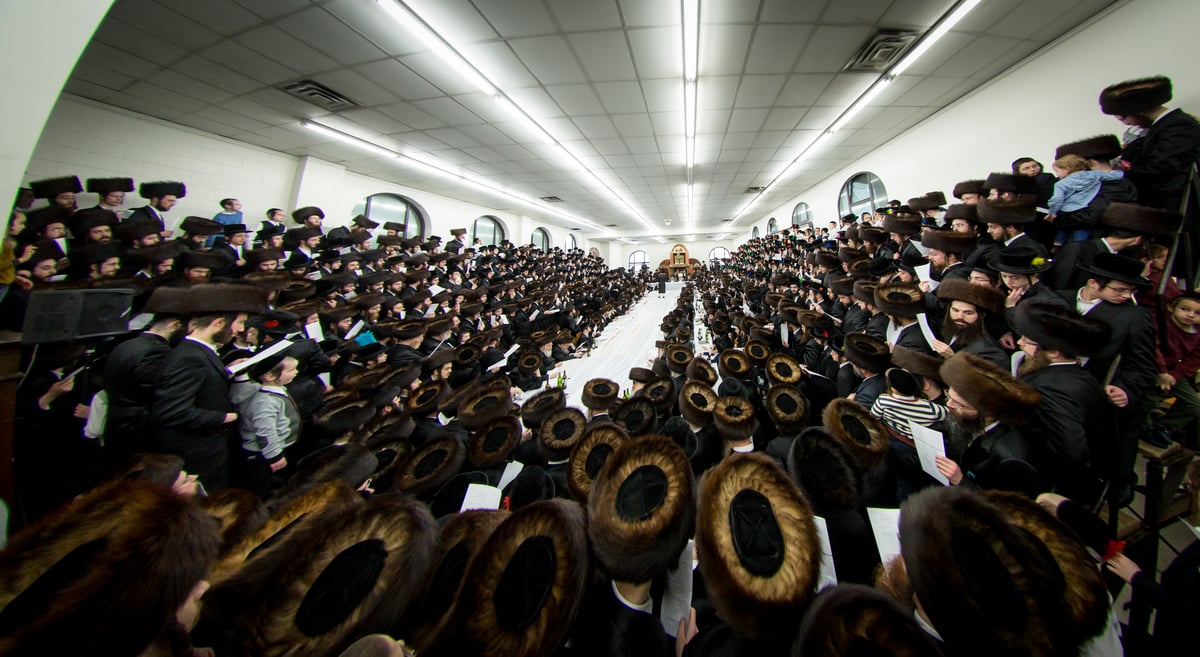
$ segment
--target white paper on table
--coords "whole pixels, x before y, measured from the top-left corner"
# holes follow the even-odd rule
[[[484,484],[473,483],[468,486],[459,512],[478,509],[487,510],[497,510],[500,506],[502,494],[499,488]]]
[[[831,545],[826,520],[819,516],[814,516],[813,519],[816,526],[822,554],[816,591],[820,591],[829,586],[836,586],[838,583]]]
[[[935,458],[939,456],[946,457],[943,434],[939,432],[908,420],[908,425],[911,432],[922,468],[926,473],[946,486],[950,485],[948,478],[939,472],[936,466]]]
[[[518,476],[525,466],[523,463],[516,461],[509,461],[506,465],[497,485],[498,489],[502,490]]]
[[[920,281],[927,281],[931,280],[930,275],[931,263],[927,263],[919,266],[913,267],[916,272],[917,276]]]
[[[894,558],[900,555],[899,526],[900,510],[868,507],[867,512],[881,561],[885,566]]]
[[[303,330],[304,334],[309,338],[317,342],[322,342],[325,338],[320,322],[319,321],[304,325]]]
[[[673,637],[677,634],[679,621],[689,615],[692,602],[693,566],[694,541],[689,540],[687,546],[680,554],[676,569],[670,572],[661,606],[660,620],[666,633]]]
[[[928,345],[932,346],[936,340],[936,338],[928,322],[928,316],[924,313],[919,313],[916,317],[920,330]]]

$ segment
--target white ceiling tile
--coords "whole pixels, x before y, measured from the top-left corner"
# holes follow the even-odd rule
[[[891,4],[893,0],[856,0],[852,2],[829,2],[826,7],[821,17],[821,22],[851,24],[875,24]]]
[[[290,98],[291,97],[274,90],[264,90],[254,95],[233,98],[223,102],[222,107],[259,120],[269,125],[277,125],[294,122],[307,116],[299,116],[270,106],[259,101],[259,95],[269,92]]]
[[[542,84],[565,84],[586,82],[584,74],[567,45],[566,41],[560,36],[547,36],[517,39],[509,41],[514,50],[525,65]]]
[[[834,78],[815,102],[818,105],[838,106],[844,108],[848,106],[870,87],[877,79],[878,75],[863,73],[841,73]]]
[[[139,81],[125,88],[123,94],[143,101],[140,105],[144,107],[149,102],[160,104],[169,109],[190,112],[194,112],[206,106],[206,102],[145,81]]]
[[[389,104],[400,99],[390,92],[383,86],[373,83],[355,71],[344,69],[313,75],[312,79],[333,89],[363,106],[373,106]]]
[[[611,118],[619,134],[626,138],[645,137],[652,137],[654,133],[650,120],[649,115],[645,113],[640,113],[636,114],[623,114],[613,115]]]
[[[290,117],[297,122],[302,119],[319,117],[328,114],[327,110],[299,99],[276,89],[264,89],[248,95],[243,98],[263,104],[276,111]],[[225,102],[237,102],[237,98]],[[278,121],[267,121],[272,124]]]
[[[814,32],[794,69],[798,73],[836,73],[841,71],[862,46],[875,28],[868,26],[822,26]]]
[[[759,8],[759,2],[751,0],[741,0],[737,1],[715,2],[700,2],[700,17],[702,24],[750,23],[754,21]]]
[[[665,135],[675,136],[676,135],[682,136],[684,132],[683,127],[683,114],[681,110],[678,112],[652,112],[650,115],[656,136],[661,137]]]
[[[359,124],[379,134],[388,135],[410,132],[411,128],[374,109],[364,108],[358,108],[341,112],[340,116]]]
[[[638,73],[641,78],[656,78],[677,77],[681,79],[683,75],[682,48],[682,32],[677,26],[670,28],[648,28],[629,31],[629,37]]]
[[[454,128],[443,128],[427,131],[427,134],[457,149],[466,149],[476,147],[482,145],[475,140],[464,133]]]
[[[762,126],[763,122],[768,114],[768,110],[764,108],[756,109],[739,109],[733,110],[728,127],[728,131],[733,132],[757,132]]]
[[[500,90],[537,85],[537,81],[529,72],[505,42],[495,42],[469,44],[461,47],[460,51],[465,58],[474,65],[481,74]]]
[[[479,124],[459,127],[460,131],[469,136],[477,142],[485,146],[490,146],[514,143],[509,137],[490,125],[486,124]]]
[[[244,94],[264,87],[263,83],[245,76],[226,67],[200,56],[192,56],[177,63],[173,68],[176,71],[202,81],[214,87],[236,95]]]
[[[790,76],[784,86],[777,101],[779,105],[789,107],[806,107],[815,103],[833,79],[834,75],[822,74],[800,74]]]
[[[816,22],[824,8],[825,0],[808,0],[801,2],[794,0],[764,0],[761,16],[761,20],[765,22],[792,23],[809,23]]]
[[[589,78],[594,81],[633,80],[637,77],[624,31],[611,30],[607,31],[571,34],[566,37],[577,54]]]
[[[390,105],[377,107],[376,109],[388,116],[417,130],[428,130],[446,126],[444,122],[435,116],[429,114],[410,103],[401,102]]]
[[[606,110],[613,114],[623,114],[643,112],[647,111],[647,106],[642,97],[640,85],[635,81],[627,81],[625,82],[606,82],[596,83],[595,87]]]
[[[766,130],[778,130],[776,129],[790,130],[795,127],[804,114],[806,110],[798,108],[777,107],[771,110],[764,121],[762,127]]]
[[[114,21],[118,20],[135,25],[142,30],[168,40],[175,45],[190,50],[204,47],[221,40],[221,34],[173,10],[154,0],[125,0],[113,4],[110,13]]]
[[[134,82],[137,78],[114,70],[85,61],[78,61],[72,73],[72,77],[109,90],[119,90]]]
[[[581,140],[585,138],[570,118],[563,117],[555,118],[540,119],[539,121],[545,130],[554,137],[557,141],[564,141]]]
[[[786,79],[785,75],[748,75],[743,77],[735,101],[735,107],[769,107],[774,105],[776,97]]]
[[[575,84],[573,85],[556,85],[544,87],[546,91],[550,94],[566,116],[600,114],[605,111],[599,99],[591,86],[586,84]]]
[[[520,0],[488,0],[475,4],[478,9],[501,36],[507,38],[550,34],[558,32],[554,19],[543,3]]]
[[[812,27],[807,25],[760,25],[754,33],[746,66],[746,74],[786,73],[792,71],[793,65],[812,35]]]
[[[703,79],[709,76],[722,75],[738,75],[743,71],[748,47],[753,29],[752,25],[701,25],[698,67],[698,75]]]
[[[758,133],[753,144],[753,148],[778,148],[784,145],[792,137],[790,131],[763,131]]]
[[[412,53],[426,48],[391,19],[376,2],[362,2],[358,0],[332,0],[321,7],[354,30],[365,37],[384,52],[394,56]]]
[[[384,57],[385,53],[361,35],[346,26],[331,14],[320,8],[315,8],[282,18],[276,25],[298,39],[306,46],[320,51],[328,55],[342,65],[352,65],[376,60]]]
[[[300,78],[300,73],[272,59],[262,56],[236,41],[227,40],[203,51],[205,57],[267,85],[274,85]]]
[[[733,107],[736,94],[741,78],[737,76],[722,76],[718,77],[703,78],[698,81],[697,98],[697,104],[700,112],[712,109],[728,109]]]
[[[981,2],[954,27],[956,31],[979,33],[985,32],[993,25],[1017,9],[1024,0],[993,0],[988,2]]]
[[[424,51],[401,57],[400,61],[417,75],[424,79],[447,95],[455,95],[476,92],[477,88],[448,67],[440,57],[429,51]]]
[[[605,114],[600,116],[582,116],[574,118],[574,122],[587,139],[593,139],[614,138],[619,136],[610,118]]]
[[[469,0],[410,0],[408,3],[427,23],[444,36],[449,43],[456,45],[494,39],[498,36],[485,17],[478,12]]]
[[[65,92],[103,102],[108,101],[113,98],[120,95],[117,90],[96,84],[90,81],[81,79],[76,77],[70,77],[64,85]]]
[[[209,28],[228,36],[252,27],[261,22],[261,18],[231,0],[206,0],[202,3],[191,0],[159,0],[163,4]]]
[[[945,13],[951,10],[955,4],[954,0],[893,0],[891,5],[879,20],[879,24],[900,27],[913,27],[926,28],[930,27]]]
[[[388,59],[357,66],[353,70],[374,85],[386,91],[389,95],[404,100],[413,100],[436,97],[444,95],[441,91],[400,62],[392,59]]]
[[[724,164],[740,164],[746,156],[747,150],[722,150],[719,155],[718,162]]]
[[[239,35],[236,39],[241,44],[263,56],[280,61],[287,62],[288,66],[305,75],[338,68],[336,61],[312,48],[308,44],[273,25],[267,25]]]
[[[413,105],[430,115],[435,116],[448,125],[453,126],[471,125],[481,123],[479,118],[453,99],[444,97],[414,101]]]
[[[1113,0],[1081,0],[1053,20],[1044,21],[1041,29],[1026,37],[1035,41],[1050,42],[1104,10],[1108,5],[1113,4]]]
[[[809,109],[797,125],[797,129],[811,129],[824,130],[828,128],[833,122],[845,109],[845,107],[815,106]]]
[[[93,39],[141,58],[149,60],[163,66],[183,57],[187,51],[169,40],[161,38],[149,32],[126,25],[120,20],[104,20],[93,35]]]
[[[632,27],[657,26],[678,26],[680,22],[680,4],[673,2],[647,2],[643,0],[620,0],[619,2],[626,25]]]
[[[621,28],[621,19],[616,0],[549,0],[550,8],[564,32],[574,32]]]
[[[973,74],[972,77],[982,81],[986,81],[1016,65],[1039,49],[1043,44],[1029,40],[1025,40],[1014,43],[1011,48],[1006,51],[1003,56],[987,63]]]
[[[1004,17],[988,28],[988,34],[1019,39],[1024,37],[1030,32],[1029,25],[1044,25],[1053,21],[1069,8],[1071,3],[1062,2],[1054,3],[1038,2],[1034,0],[1027,0],[1012,8]]]
[[[144,79],[158,86],[202,101],[206,104],[213,103],[218,103],[230,98],[234,95],[190,77],[169,71],[162,71]]]
[[[273,19],[306,7],[311,4],[311,0],[234,0],[241,6],[264,18]]]
[[[755,142],[756,133],[745,132],[739,133],[735,132],[725,133],[721,146],[721,150],[730,150],[747,149]],[[708,135],[704,135],[701,137],[708,137]]]
[[[635,155],[653,153],[657,154],[658,150],[658,145],[657,140],[653,137],[633,137],[624,139],[627,148],[630,153]]]
[[[936,100],[940,98],[963,82],[962,78],[931,77],[924,77],[914,88],[903,95],[895,99],[892,104],[902,106],[931,106]]]
[[[651,112],[674,111],[682,111],[684,102],[683,93],[683,83],[681,78],[662,79],[650,80],[643,79],[641,85],[647,107]],[[700,87],[702,93],[704,89],[703,83]]]
[[[724,132],[727,127],[732,110],[724,109],[717,110],[702,110],[698,113],[697,132],[712,133]]]
[[[447,145],[426,133],[426,132],[413,131],[393,136],[393,139],[403,146],[399,149],[403,152],[414,150],[425,152],[432,152],[445,149]]]
[[[251,131],[260,130],[269,126],[265,123],[229,110],[217,105],[213,105],[196,112],[192,115],[223,123],[243,131]]]

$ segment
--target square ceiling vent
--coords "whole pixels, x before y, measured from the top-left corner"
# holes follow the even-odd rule
[[[330,112],[336,112],[360,106],[359,104],[332,89],[312,80],[305,79],[281,85],[279,89],[295,97],[322,108]]]

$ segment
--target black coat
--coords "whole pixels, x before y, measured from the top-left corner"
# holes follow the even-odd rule
[[[160,232],[165,230],[165,223],[163,217],[149,206],[142,206],[144,207],[135,208],[122,223],[134,223],[151,222],[158,226]]]
[[[166,357],[161,369],[151,413],[152,419],[158,427],[159,449],[183,457],[186,471],[198,475],[209,492],[228,486],[229,441],[232,425],[224,423],[225,415],[234,411],[229,398],[229,378],[224,365],[214,352],[203,344],[186,339]]]
[[[951,346],[957,354],[959,351],[975,354],[992,362],[1006,371],[1011,369],[1011,358],[1008,352],[1004,350],[994,338],[984,332],[980,337],[964,345],[956,344]]]
[[[854,401],[862,405],[869,410],[877,398],[887,390],[885,378],[881,372],[875,376],[863,380],[858,386],[853,393],[854,397]]]
[[[1191,165],[1200,159],[1200,124],[1193,117],[1179,109],[1173,109],[1161,116],[1149,129],[1143,137],[1130,144],[1124,156],[1130,163],[1130,170],[1126,176],[1137,186],[1139,202],[1144,205],[1178,211]]]
[[[1094,459],[1100,465],[1111,461],[1116,440],[1113,408],[1099,383],[1085,370],[1076,364],[1046,366],[1022,376],[1021,380],[1033,387],[1041,394],[1041,401],[1029,419],[1025,431],[1035,449],[1035,462],[1045,486],[1086,504],[1093,500],[1081,498],[1090,487],[1087,474]]]
[[[426,356],[416,349],[408,345],[403,344],[399,344],[389,348],[387,359],[387,363],[390,367],[401,368],[411,365],[421,363]]]
[[[617,599],[609,579],[589,588],[575,627],[572,644],[574,648],[572,654],[581,657],[671,657],[674,653],[674,642],[665,632],[658,616],[629,608]]]
[[[108,400],[108,409],[105,430],[105,447],[114,457],[124,458],[140,451],[149,451],[156,448],[152,440],[153,426],[149,418],[161,369],[172,349],[167,340],[153,333],[143,333],[118,345],[107,358],[103,373]]]
[[[936,355],[932,348],[927,342],[918,324],[914,323],[901,330],[895,341],[894,346],[901,346],[920,353],[928,355]]]
[[[1038,473],[1032,464],[1035,457],[1027,439],[1014,427],[1000,423],[983,434],[972,439],[965,449],[960,462],[961,469],[964,474],[962,484],[985,489],[995,489],[1025,492],[1032,497],[1043,491]]]
[[[887,315],[883,313],[877,313],[869,318],[863,332],[867,335],[882,340],[886,340],[888,323],[890,321]]]
[[[853,304],[846,309],[842,319],[842,331],[847,334],[865,332],[870,317],[867,311],[863,309],[856,304]]]
[[[1049,254],[1044,245],[1043,245],[1027,233],[1023,233],[1016,238],[1004,248],[1009,248],[1017,246],[1029,247],[1035,249],[1040,257],[1049,258]]]
[[[1053,268],[1040,277],[1042,283],[1047,287],[1054,290],[1076,290],[1084,285],[1089,277],[1089,273],[1079,268],[1079,265],[1090,265],[1096,254],[1109,252],[1100,237],[1084,241],[1072,242],[1063,245],[1056,255]]]
[[[1150,312],[1131,301],[1121,304],[1100,302],[1087,313],[1088,317],[1106,322],[1112,329],[1111,338],[1101,350],[1088,359],[1084,368],[1103,384],[1109,368],[1119,355],[1121,360],[1112,382],[1126,392],[1132,405],[1139,401],[1142,393],[1153,386],[1157,375],[1155,336],[1156,332]],[[1073,308],[1078,290],[1065,290],[1059,292],[1060,297],[1068,301]]]

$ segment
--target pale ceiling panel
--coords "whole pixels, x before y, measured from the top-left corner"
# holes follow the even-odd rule
[[[311,76],[316,81],[338,91],[361,105],[372,106],[390,104],[401,99],[395,95],[391,93],[385,88],[370,81],[355,71],[345,69],[341,69]]]
[[[633,27],[678,25],[680,21],[680,4],[673,2],[647,2],[643,0],[619,0],[619,4],[627,26]]]
[[[728,131],[733,132],[757,132],[761,127],[769,111],[764,108],[759,108],[755,109],[736,109],[732,112],[728,126]]]
[[[854,0],[853,2],[837,1],[828,3],[821,17],[822,22],[838,24],[875,24],[891,4],[893,0]]]
[[[268,57],[263,56],[238,42],[230,40],[222,42],[204,51],[204,56],[229,68],[236,70],[241,74],[252,78],[267,85],[275,85],[298,78],[299,72]]]
[[[571,34],[566,38],[577,54],[589,78],[594,81],[636,80],[638,76],[635,71],[629,45],[623,31],[612,30],[607,31]]]
[[[625,114],[615,115],[611,117],[618,132],[622,137],[631,138],[652,137],[654,133],[648,113],[639,113],[637,114]]]
[[[768,107],[772,106],[787,76],[781,75],[747,75],[742,78],[742,82],[739,88],[735,102],[735,107]]]
[[[825,0],[808,0],[804,2],[798,2],[794,0],[764,0],[762,9],[761,20],[768,22],[785,23],[813,23],[817,21],[825,6]]]
[[[547,36],[516,39],[509,41],[517,55],[542,85],[580,83],[586,82],[586,76],[568,47],[565,39],[560,36]]]
[[[303,46],[323,52],[342,65],[353,65],[385,58],[385,53],[369,41],[339,21],[331,14],[320,8],[314,8],[281,19],[277,25],[291,35]]]
[[[698,65],[698,75],[704,78],[723,75],[738,75],[743,71],[746,55],[754,28],[750,25],[701,25]]]
[[[591,85],[583,84],[576,84],[572,85],[557,85],[544,87],[546,91],[550,94],[561,109],[566,115],[593,114],[601,114],[604,110],[599,97],[596,94]]]
[[[745,71],[748,75],[778,73],[792,72],[794,64],[812,35],[814,27],[807,25],[760,25],[754,33]]]
[[[459,50],[470,61],[475,63],[479,71],[501,89],[509,89],[533,86],[538,84],[537,79],[528,71],[520,60],[504,42],[495,41],[483,43],[465,44]]]
[[[423,49],[422,45],[388,16],[377,2],[363,2],[359,0],[332,0],[321,7],[367,39],[381,50],[393,56],[406,55]],[[195,0],[179,0],[186,2]]]
[[[621,28],[621,20],[617,2],[613,0],[589,0],[585,2],[578,0],[548,0],[549,7],[562,29],[567,32],[578,32]]]
[[[724,132],[728,123],[732,111],[728,109],[720,109],[716,110],[701,110],[698,114],[697,132],[714,133]]]
[[[623,114],[643,112],[647,111],[647,106],[642,97],[640,85],[635,80],[626,82],[609,82],[597,83],[595,86],[605,110],[611,114]]]
[[[436,29],[442,32],[448,42],[456,45],[496,39],[498,35],[485,17],[477,11],[470,0],[412,0],[409,4],[414,8]]]
[[[870,34],[876,29],[870,26],[826,26],[811,35],[800,59],[792,71],[798,73],[826,73],[833,74],[841,71],[862,46]]]
[[[678,27],[670,28],[652,28],[632,30],[628,33],[639,78],[658,78],[677,77],[682,79],[683,73],[682,48],[682,34]]]
[[[338,63],[328,56],[312,48],[301,40],[273,25],[267,25],[241,34],[235,38],[238,42],[263,56],[285,62],[292,68],[306,75],[338,68]]]

